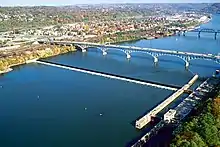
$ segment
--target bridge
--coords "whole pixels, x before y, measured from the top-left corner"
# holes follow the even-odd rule
[[[198,36],[200,39],[201,33],[213,33],[214,34],[214,38],[217,39],[217,35],[220,34],[220,30],[216,30],[208,28],[198,28],[196,29],[188,31],[191,32],[198,32]],[[181,31],[182,32],[184,37],[185,35],[187,31],[188,30],[178,30],[179,32],[179,36]]]
[[[87,74],[99,76],[107,78],[119,80],[143,85],[163,89],[174,91],[176,91],[181,88],[181,86],[171,85],[172,84],[167,84],[156,82],[139,79],[130,77],[123,76],[115,74],[107,73],[99,71],[88,69],[76,67],[68,65],[61,64],[43,60],[38,60],[34,59],[36,60],[30,60],[28,63],[34,62],[35,63],[46,65],[69,70],[80,72]],[[189,92],[187,88],[184,92],[187,93]]]
[[[107,55],[108,51],[110,50],[114,50],[119,51],[124,53],[128,59],[130,59],[133,53],[142,53],[148,55],[152,57],[155,64],[157,64],[159,60],[159,57],[164,56],[169,56],[176,57],[182,59],[185,63],[185,67],[188,68],[190,64],[190,61],[195,60],[210,60],[220,64],[220,56],[209,54],[196,53],[190,52],[185,52],[172,50],[168,50],[149,48],[145,48],[133,46],[111,45],[113,44],[102,44],[85,42],[81,42],[61,41],[38,41],[39,43],[43,44],[48,44],[66,46],[75,46],[79,48],[82,52],[86,52],[88,48],[92,48],[100,50],[103,54],[104,56]]]

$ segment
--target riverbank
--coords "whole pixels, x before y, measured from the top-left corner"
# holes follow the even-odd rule
[[[129,42],[143,40],[141,39],[149,40],[163,38],[177,35],[175,31],[167,30],[163,28],[156,28],[158,29],[150,30],[141,30],[125,32],[117,33],[116,34],[103,36],[101,39],[101,41],[95,41],[97,43],[103,44],[108,43],[118,44],[121,43]],[[199,23],[194,24],[194,25],[187,28],[184,28],[188,31],[193,30],[200,27],[202,25],[208,23],[212,20],[212,17],[206,17],[206,19],[205,19]],[[93,37],[90,41],[89,39],[88,42],[94,42],[94,40]],[[155,31],[155,30],[159,30],[160,31]]]
[[[1,74],[7,73],[13,70],[12,68],[8,68],[6,69],[1,71],[0,69],[0,74]]]
[[[185,123],[180,126],[177,133],[176,134],[175,138],[172,140],[171,147],[181,147],[185,145],[191,146],[195,145],[200,147],[213,146],[219,146],[220,144],[220,138],[219,134],[220,126],[219,122],[220,118],[220,95],[219,95],[213,99],[210,99],[206,101],[203,105],[201,105],[197,114],[189,118]]]
[[[220,93],[220,79],[215,74],[213,77],[209,79],[207,86],[203,85],[202,87],[207,87],[203,89],[200,88],[198,94],[202,96],[203,97],[201,103],[191,112],[191,116],[189,117],[175,129],[174,134],[173,132],[174,137],[173,141],[172,139],[171,147],[179,147],[187,145],[190,146],[195,146],[195,145],[200,147],[213,146],[219,146],[220,144],[220,138],[219,134],[220,126]]]
[[[45,45],[32,45],[21,47],[15,50],[8,50],[0,51],[1,54],[0,59],[0,74],[8,73],[8,72],[12,71],[12,67],[28,63],[28,61],[35,59],[44,58],[55,56],[73,51],[77,51],[76,50],[74,46],[66,46],[60,47],[51,45],[47,45],[43,44]]]
[[[160,38],[167,37],[174,35],[175,35],[175,33],[171,31],[167,32],[168,31],[160,31],[156,32],[152,30],[139,30],[137,31],[124,32],[113,34],[115,35],[111,35],[103,36],[102,39],[98,43],[104,44],[105,43],[111,43],[115,44],[127,42],[134,41],[143,40],[141,39],[149,40],[156,39]]]

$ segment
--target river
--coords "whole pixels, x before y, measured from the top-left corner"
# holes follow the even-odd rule
[[[164,90],[132,83],[99,77],[33,63],[16,67],[12,72],[0,76],[0,146],[9,147],[21,146],[24,147],[59,147],[63,146],[68,147],[86,147],[90,146],[99,147],[116,147],[125,146],[129,141],[138,136],[141,132],[136,130],[131,123],[169,95],[171,91]],[[90,49],[85,54],[80,52],[66,54],[46,59],[48,60],[71,65],[129,76],[172,84],[182,85],[188,81],[194,75],[191,73],[197,73],[202,76],[210,76],[214,71],[220,67],[219,65],[211,61],[195,60],[190,62],[190,66],[189,70],[185,70],[184,63],[181,59],[174,57],[168,57],[164,56],[160,57],[158,66],[153,66],[153,58],[144,54],[132,54],[131,60],[127,60],[124,53],[116,51],[109,51],[105,58],[98,50]],[[214,34],[208,34],[202,33],[201,38],[197,38],[197,33],[187,33],[186,36],[175,36],[152,40],[143,40],[132,42],[123,43],[122,45],[127,45],[176,50],[183,51],[218,54],[220,46],[220,34],[214,41]],[[201,26],[209,28],[220,29],[220,15],[214,15],[212,20],[208,23]]]

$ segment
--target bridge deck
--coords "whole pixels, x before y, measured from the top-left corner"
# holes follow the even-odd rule
[[[146,48],[131,46],[113,45],[108,45],[95,43],[85,42],[80,42],[62,41],[55,41],[51,42],[43,41],[37,41],[40,43],[49,43],[59,45],[83,45],[91,47],[95,47],[106,48],[122,49],[130,51],[142,51],[156,53],[171,54],[175,55],[190,56],[196,57],[205,58],[209,59],[214,60],[220,59],[220,56],[213,55],[207,54],[198,53],[188,52],[177,51],[171,50],[156,49],[152,48]]]

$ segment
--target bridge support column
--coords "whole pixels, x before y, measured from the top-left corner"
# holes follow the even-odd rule
[[[215,32],[215,41],[217,38],[217,32]]]
[[[190,68],[189,67],[189,63],[190,62],[186,61],[185,66],[186,69]]]
[[[184,37],[186,33],[186,32],[184,29],[183,34]]]
[[[127,59],[130,59],[131,57],[131,55],[127,53],[126,56],[127,54]]]
[[[82,49],[83,54],[85,51],[86,53],[86,49]]]
[[[200,38],[200,31],[198,34],[198,38]]]
[[[158,57],[155,56],[154,59],[154,64],[157,65],[158,63]]]
[[[107,52],[105,51],[103,51],[103,56],[107,55]]]

